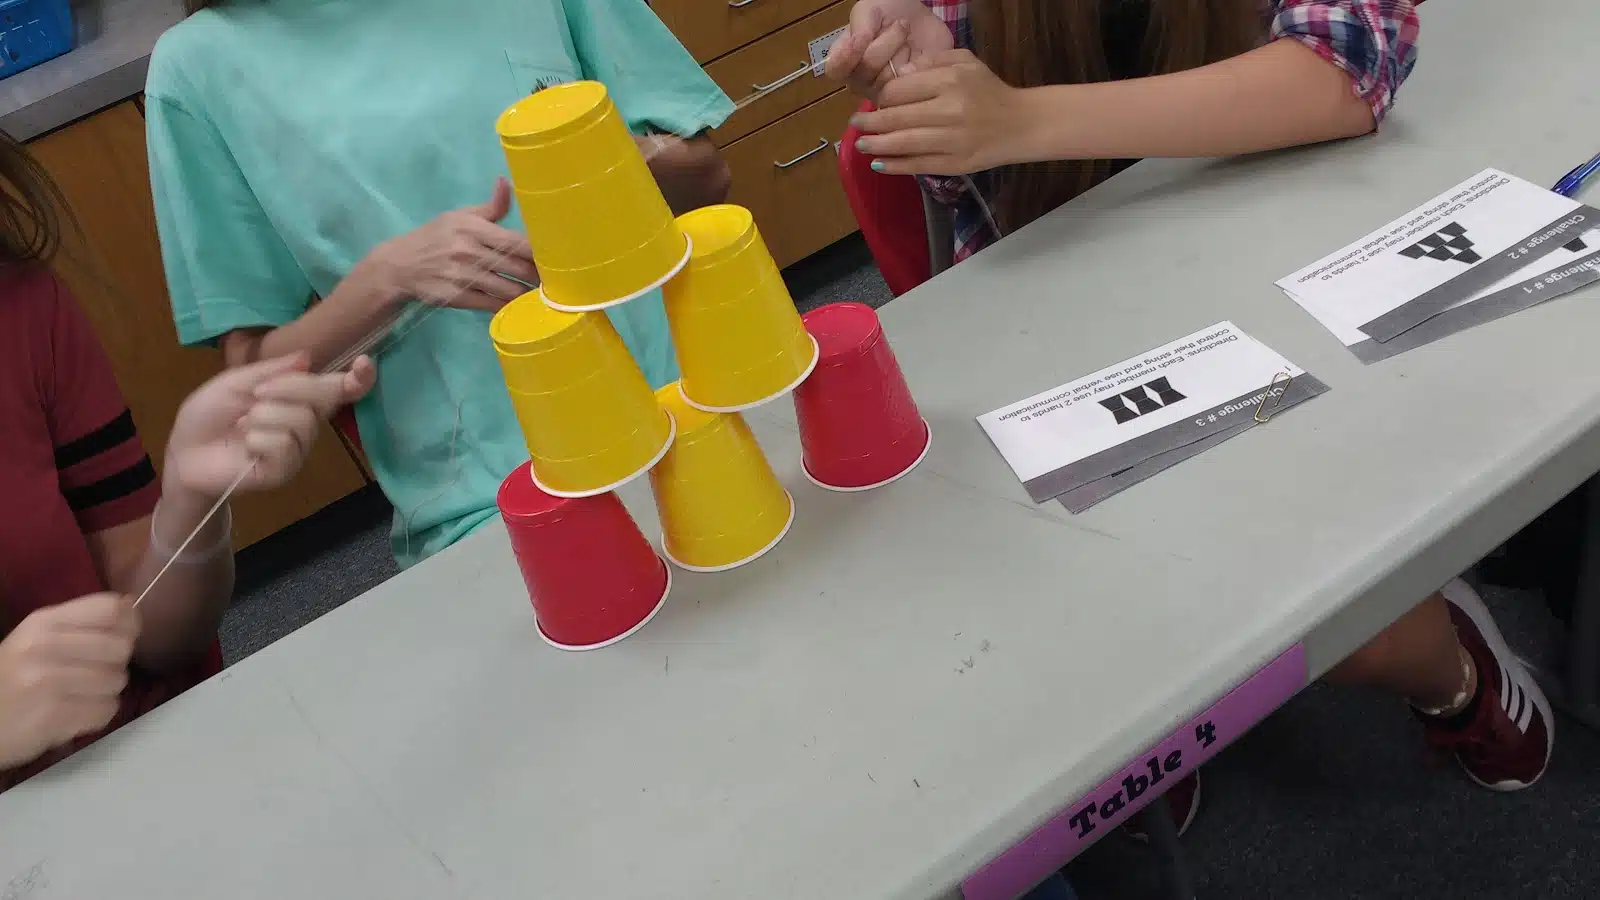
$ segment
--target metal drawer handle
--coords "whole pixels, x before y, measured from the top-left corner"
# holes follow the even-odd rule
[[[753,84],[752,88],[758,94],[770,92],[795,81],[812,69],[811,63],[802,63],[800,68],[768,84]]]
[[[805,160],[825,150],[829,147],[831,142],[823,137],[817,147],[787,162],[775,162],[774,165],[780,169],[786,169],[792,167]]]
[[[731,8],[736,9],[748,6],[755,2],[755,0],[729,0],[728,5]]]

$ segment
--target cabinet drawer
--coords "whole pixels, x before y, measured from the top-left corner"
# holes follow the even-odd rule
[[[810,42],[848,25],[852,0],[842,0],[825,9],[729,55],[706,67],[707,72],[727,94],[737,102],[811,64]],[[712,139],[720,146],[725,146],[837,90],[838,84],[809,71],[797,79],[739,110],[721,127],[711,132]]]
[[[854,232],[857,227],[839,178],[836,145],[859,102],[850,92],[842,90],[730,145],[723,152],[733,172],[732,201],[750,209],[779,267],[787,266]]]
[[[834,0],[652,0],[652,8],[698,61],[703,64],[771,33],[829,5]]]

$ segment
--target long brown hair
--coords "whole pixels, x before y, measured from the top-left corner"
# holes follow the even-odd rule
[[[970,9],[976,55],[1002,79],[1015,87],[1102,82],[1111,79],[1101,27],[1102,11],[1108,0],[971,0]],[[1263,36],[1260,0],[1148,0],[1149,15],[1143,50],[1147,74],[1163,74],[1190,69],[1237,55],[1252,48]],[[1011,167],[1000,174],[994,207],[1003,228],[1008,232],[1035,220],[1103,180],[1109,174],[1110,160],[1033,163]]]
[[[63,222],[73,223],[66,199],[50,175],[19,142],[0,131],[0,264],[49,264],[61,245]]]

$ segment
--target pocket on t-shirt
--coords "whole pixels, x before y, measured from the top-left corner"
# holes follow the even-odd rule
[[[567,58],[555,59],[522,50],[506,49],[505,54],[516,89],[521,95],[529,95],[549,87],[581,80],[581,73],[574,62]]]

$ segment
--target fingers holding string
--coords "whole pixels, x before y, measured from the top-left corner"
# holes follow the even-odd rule
[[[254,391],[256,404],[244,418],[246,427],[288,428],[302,424],[308,415],[314,432],[315,421],[327,417],[340,408],[360,399],[375,381],[375,370],[371,359],[361,355],[353,361],[348,371],[323,373],[318,375],[293,374],[267,382]]]
[[[882,91],[895,78],[898,67],[909,63],[911,58],[908,28],[904,21],[898,19],[891,22],[863,51],[857,71],[863,82],[870,86],[870,94],[875,104],[881,100]]]
[[[512,197],[510,184],[502,179],[497,182],[495,198],[476,211],[480,224],[469,226],[473,233],[478,234],[486,252],[470,269],[472,277],[458,280],[456,293],[442,303],[430,303],[413,315],[402,315],[373,329],[324,371],[343,369],[356,356],[368,353],[386,340],[392,344],[422,324],[441,308],[450,307],[495,312],[504,305],[500,290],[484,290],[485,285],[477,280],[485,275],[505,280],[496,274],[500,272],[528,285],[538,285],[539,277],[527,239],[519,233],[494,224],[488,218],[499,211],[498,199]],[[645,153],[646,161],[666,146],[666,142],[657,142],[654,150]],[[695,135],[672,135],[680,139]],[[525,285],[516,295],[529,289]]]

